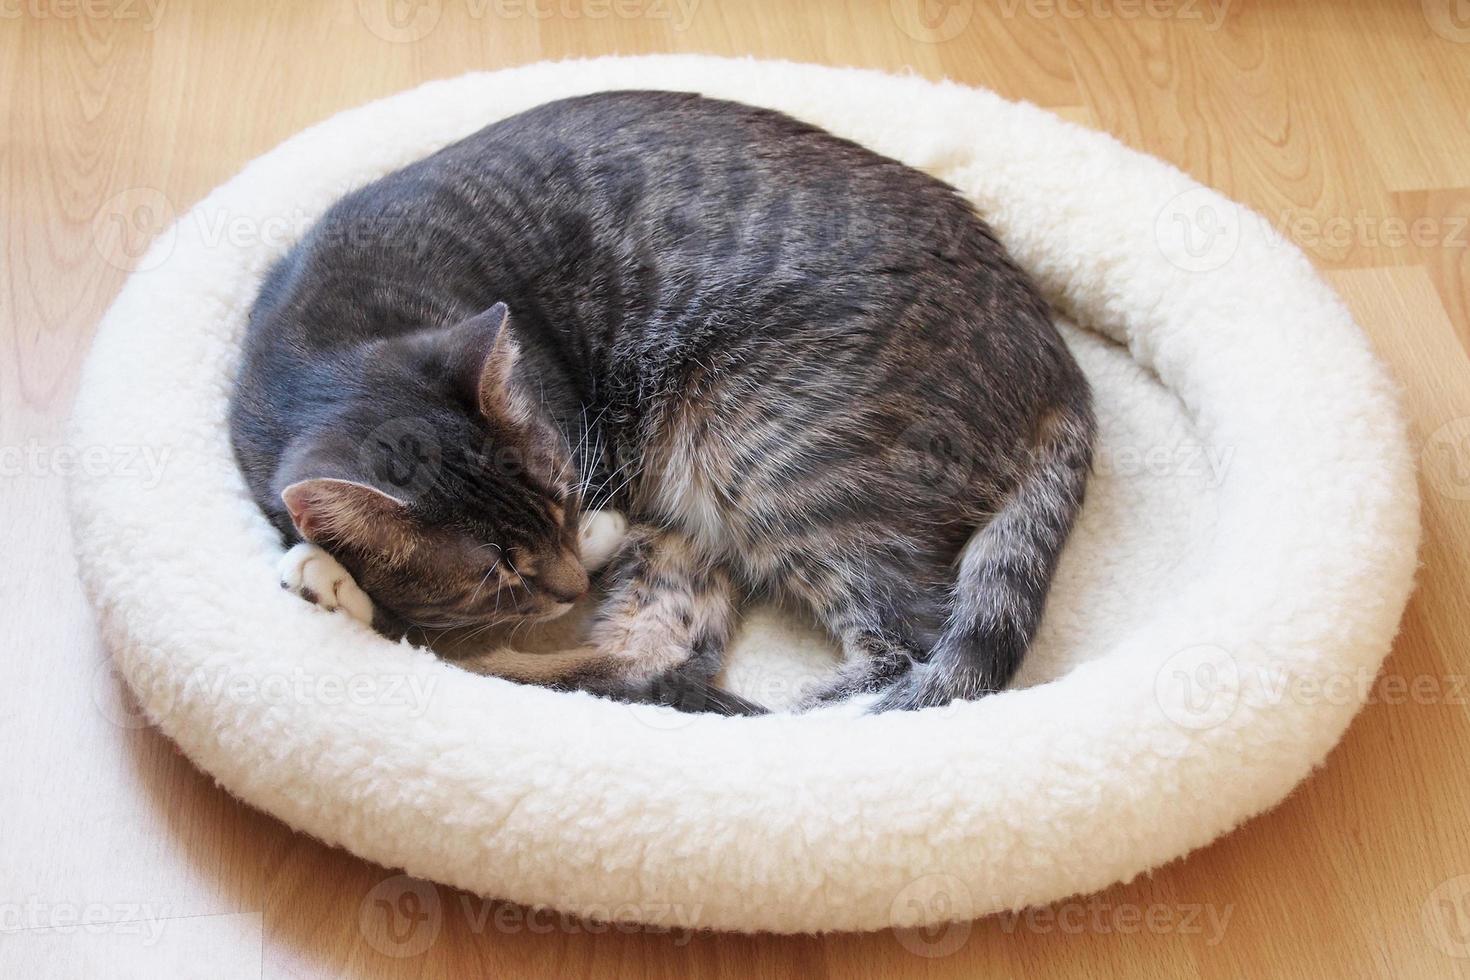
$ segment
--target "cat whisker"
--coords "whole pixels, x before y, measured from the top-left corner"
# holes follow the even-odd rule
[[[437,651],[435,650],[434,643],[441,639],[446,631],[441,628],[432,627],[412,620],[407,620],[410,626],[419,630],[422,635],[429,650],[437,655]],[[437,635],[430,636],[431,632]]]
[[[611,495],[603,498],[602,493],[614,479],[636,462],[631,458],[609,473],[592,491],[590,495],[594,501],[610,499]],[[595,504],[587,509],[599,509]]]
[[[528,597],[532,594],[529,585],[526,584],[523,576],[508,556],[504,556],[503,559],[517,578],[517,584],[524,588]]]
[[[496,563],[487,571],[480,581],[471,597],[470,602],[473,603],[480,593],[488,579],[496,572],[502,559],[497,559]]]
[[[481,625],[472,629],[461,638],[461,642],[468,643],[472,642],[499,624],[492,621]]]
[[[587,416],[587,407],[584,402],[580,410],[582,426],[582,433],[574,452],[579,466],[578,475],[579,483],[585,479],[582,470],[592,455],[588,450],[588,444],[592,437],[592,431],[600,418],[589,423]]]
[[[513,645],[517,635],[521,630],[532,625],[535,621],[529,618],[521,620],[514,625],[507,640],[507,645]]]
[[[639,471],[635,470],[616,488],[596,502],[591,510],[599,510],[616,499],[617,495],[635,479],[639,476]]]
[[[586,418],[586,404],[582,405],[583,435],[578,447],[578,477],[575,491],[579,500],[584,500],[593,475],[605,452],[605,437],[600,425],[609,408],[605,405],[589,423]]]

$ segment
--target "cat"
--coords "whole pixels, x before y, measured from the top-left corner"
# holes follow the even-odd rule
[[[551,102],[496,123],[341,198],[268,274],[250,315],[230,421],[233,446],[252,495],[292,547],[282,565],[282,585],[385,630],[464,628],[558,616],[589,590],[589,566],[607,589],[580,661],[553,685],[730,714],[763,710],[712,686],[743,595],[769,596],[807,610],[842,648],[843,664],[803,707],[875,693],[870,710],[916,709],[1001,691],[1013,677],[1037,629],[1056,562],[1083,500],[1095,431],[1089,386],[1054,326],[1046,300],[967,201],[946,183],[781,113],[680,92],[616,91]]]

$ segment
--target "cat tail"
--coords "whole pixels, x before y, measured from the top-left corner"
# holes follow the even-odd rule
[[[911,669],[882,695],[871,711],[908,710],[945,704],[957,699],[974,699],[1003,689],[1015,675],[1038,628],[1059,556],[1080,509],[1091,464],[1095,424],[1088,390],[1083,386],[1070,404],[1050,410],[1039,424],[1028,467],[1007,502],[967,543],[959,558],[947,621],[928,658]]]

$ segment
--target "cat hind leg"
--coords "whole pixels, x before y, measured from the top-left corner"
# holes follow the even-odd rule
[[[839,643],[843,656],[840,668],[797,701],[799,711],[886,691],[908,675],[926,656],[925,622],[932,624],[941,609],[905,572],[886,573],[880,564],[869,561],[844,562],[827,557],[805,557],[792,562],[792,571],[783,588],[808,606],[830,635]]]
[[[590,642],[599,655],[566,684],[624,701],[664,704],[684,711],[729,714],[760,714],[764,708],[714,685],[734,623],[734,586],[726,571],[703,560],[681,532],[644,526],[633,528],[608,573],[608,594],[594,622]]]

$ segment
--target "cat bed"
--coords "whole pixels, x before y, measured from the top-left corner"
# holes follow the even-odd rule
[[[1419,529],[1415,476],[1394,388],[1340,301],[1268,224],[1165,164],[1037,109],[964,87],[856,70],[682,56],[542,64],[437,82],[328,119],[254,161],[155,240],[102,323],[80,387],[73,445],[148,448],[163,462],[156,479],[137,468],[78,466],[70,496],[81,570],[117,665],[149,719],[230,792],[305,832],[389,867],[484,894],[605,920],[781,932],[928,926],[1097,890],[1198,848],[1282,799],[1330,751],[1359,707],[1390,644],[1411,588]],[[1101,435],[1086,507],[1064,555],[1043,629],[1015,690],[946,708],[865,717],[845,705],[813,713],[725,719],[556,692],[466,672],[281,591],[273,570],[282,545],[248,497],[227,443],[226,410],[244,317],[267,267],[339,195],[493,121],[546,100],[613,87],[691,90],[782,109],[938,175],[970,197],[1053,300],[1096,391]],[[776,612],[758,610],[745,622],[728,675],[729,686],[774,705],[831,655],[822,639]]]

